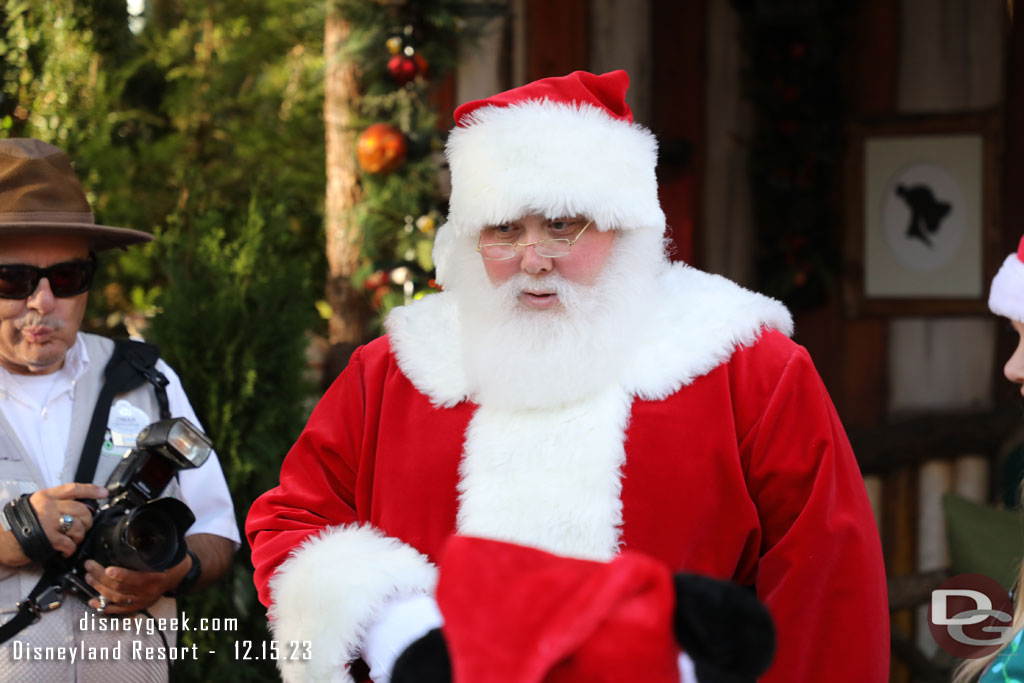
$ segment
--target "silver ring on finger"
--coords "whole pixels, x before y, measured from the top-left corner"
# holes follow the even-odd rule
[[[58,529],[60,533],[67,535],[71,528],[74,522],[74,517],[69,514],[63,514],[60,518],[58,526]]]
[[[99,601],[99,605],[98,612],[104,612],[107,606],[108,606],[108,602],[106,596],[100,595],[98,599]]]

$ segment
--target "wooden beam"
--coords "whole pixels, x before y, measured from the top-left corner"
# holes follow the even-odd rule
[[[1004,176],[1002,198],[1002,226],[1004,226],[1003,251],[1009,253],[1016,249],[1024,228],[1024,205],[1018,193],[1024,185],[1024,90],[1021,86],[1024,81],[1024,3],[1017,2],[1008,42],[1005,75]]]
[[[851,114],[857,117],[890,113],[896,110],[901,18],[899,3],[888,0],[865,0],[856,4],[854,32],[848,43],[850,54],[846,67],[848,75],[848,100],[851,104]],[[841,375],[840,396],[836,398],[848,426],[867,426],[881,423],[885,419],[888,335],[887,321],[882,318],[862,318],[855,320],[846,320],[843,325],[843,343],[840,348],[841,358]]]
[[[904,576],[892,577],[888,578],[888,596],[890,610],[896,611],[917,606],[929,602],[932,591],[953,575],[951,570],[947,569],[937,570]]]
[[[874,427],[848,430],[848,434],[862,471],[866,474],[883,474],[902,469],[913,469],[928,460],[954,458],[967,453],[994,454],[1003,441],[1020,423],[1020,412],[1015,405],[1004,405],[994,412],[945,415],[941,414],[928,414]]]
[[[837,295],[822,310],[801,312],[796,319],[797,340],[806,346],[822,371],[823,379],[847,429],[876,426],[884,422],[886,414],[888,328],[886,319],[880,317],[846,318]],[[864,0],[855,4],[856,10],[852,16],[844,68],[845,89],[852,117],[890,114],[895,111],[899,54],[900,5],[886,0]],[[842,175],[837,177],[837,195],[841,195]]]
[[[899,53],[900,49],[901,3],[888,0],[864,0],[858,4],[853,28],[855,35],[851,36],[848,45],[852,57],[846,65],[847,90],[856,96],[849,99],[851,108],[858,116],[885,115],[895,112],[897,98]]]
[[[587,70],[589,53],[589,12],[587,0],[559,0],[555,3],[548,0],[527,0],[526,7],[527,44],[526,49],[526,76],[527,82],[546,77],[561,76],[576,70]]]

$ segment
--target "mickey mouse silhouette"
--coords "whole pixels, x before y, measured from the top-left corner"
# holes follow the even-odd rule
[[[939,201],[935,196],[931,188],[926,185],[915,185],[908,187],[901,184],[896,187],[896,194],[905,201],[911,213],[910,221],[906,231],[906,237],[914,239],[919,239],[930,248],[935,248],[929,237],[929,234],[935,234],[941,228],[941,223],[948,215],[952,207],[951,203]]]

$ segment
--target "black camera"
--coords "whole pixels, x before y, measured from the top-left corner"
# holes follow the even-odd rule
[[[85,582],[84,562],[91,558],[105,566],[114,565],[141,571],[163,571],[181,562],[187,551],[184,535],[196,518],[186,504],[172,497],[158,498],[179,470],[202,466],[212,451],[212,442],[184,417],[153,422],[138,434],[135,448],[127,453],[111,474],[106,484],[109,494],[106,503],[98,507],[94,500],[80,500],[94,510],[93,525],[71,558],[56,557],[51,563],[59,563],[57,570],[65,572],[59,581],[64,590],[75,594],[84,601],[99,597],[99,593]]]

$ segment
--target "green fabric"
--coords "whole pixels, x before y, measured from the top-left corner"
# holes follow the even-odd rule
[[[1024,529],[1021,511],[1007,510],[973,502],[955,495],[948,494],[943,497],[943,505],[946,518],[951,567],[954,574],[971,573],[980,574],[994,579],[1008,589],[1012,588],[1020,571],[1021,560],[1024,555]]]

